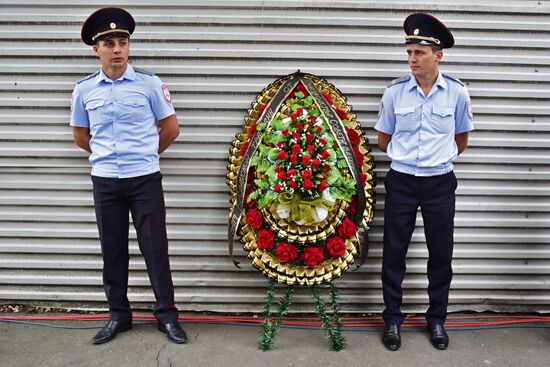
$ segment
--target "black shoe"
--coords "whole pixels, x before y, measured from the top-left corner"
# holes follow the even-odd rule
[[[178,322],[164,324],[158,321],[158,329],[166,334],[169,340],[175,343],[182,344],[187,342],[187,337],[185,331],[183,330]]]
[[[394,324],[392,325],[386,325],[384,329],[383,339],[383,343],[386,348],[391,351],[395,351],[399,349],[401,345],[400,325]]]
[[[441,324],[427,324],[427,328],[431,335],[431,343],[436,349],[443,350],[447,349],[449,342],[449,338],[447,334],[443,325]]]
[[[92,339],[92,344],[102,344],[110,341],[115,338],[118,333],[128,330],[132,328],[132,322],[125,323],[113,320],[109,320],[105,325]]]

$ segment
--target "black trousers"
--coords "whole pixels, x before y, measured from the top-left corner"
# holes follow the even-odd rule
[[[178,318],[178,311],[174,303],[174,292],[168,256],[168,245],[165,220],[165,208],[161,172],[127,179],[92,177],[95,209],[100,238],[103,260],[103,284],[109,306],[111,319],[128,323],[133,318],[129,301],[127,297],[129,256],[128,251],[129,212],[130,210],[137,235],[140,250],[144,257],[149,277],[156,300],[154,311],[155,317],[162,323],[176,322]]]
[[[429,177],[418,177],[398,172],[390,169],[384,181],[386,190],[384,216],[384,236],[382,277],[383,293],[385,305],[383,317],[386,324],[402,324],[404,317],[400,309],[402,302],[402,283],[405,275],[406,265],[405,260],[412,234],[414,230],[417,210],[420,206],[424,224],[424,229],[429,255],[427,267],[427,274],[429,283],[428,290],[430,305],[426,313],[426,320],[430,323],[444,323],[447,315],[448,298],[452,274],[453,234],[454,230],[455,196],[457,181],[453,172],[439,176]]]

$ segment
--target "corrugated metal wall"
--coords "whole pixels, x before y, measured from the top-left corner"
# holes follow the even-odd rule
[[[387,82],[408,72],[401,25],[406,14],[418,10],[431,11],[453,29],[458,46],[446,52],[442,70],[465,81],[472,97],[477,131],[471,134],[470,147],[455,165],[459,183],[457,195],[455,271],[451,294],[451,310],[500,310],[549,311],[550,305],[550,6],[549,1],[514,1],[381,2],[324,1],[185,1],[178,5],[156,1],[126,1],[117,3],[132,11],[138,23],[132,45],[132,64],[153,70],[169,84],[183,133],[162,158],[168,214],[171,261],[177,301],[183,310],[233,311],[260,311],[267,281],[249,266],[238,271],[227,257],[226,232],[228,197],[225,181],[227,151],[255,95],[274,79],[300,69],[328,79],[348,96],[373,146],[377,144],[373,128],[380,98]],[[91,6],[84,1],[19,1],[0,3],[0,302],[100,308],[106,306],[101,284],[101,260],[86,155],[73,144],[69,122],[71,91],[75,80],[98,69],[98,61],[79,39],[81,23],[95,8],[113,3],[100,2]],[[387,157],[374,148],[379,183],[376,212],[370,236],[372,244],[369,260],[359,272],[348,272],[338,282],[344,311],[382,311],[380,280],[383,196],[382,180],[389,165]],[[426,309],[426,252],[420,217],[409,253],[405,298],[407,312]],[[130,297],[134,304],[151,307],[153,296],[136,241],[131,242]],[[307,292],[299,291],[292,311],[313,310]]]

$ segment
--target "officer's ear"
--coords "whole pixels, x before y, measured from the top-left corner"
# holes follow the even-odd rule
[[[439,50],[434,51],[434,53],[436,57],[436,61],[439,62],[440,62],[443,57],[443,52],[440,48]]]
[[[99,47],[98,43],[102,41],[99,41],[93,45],[92,48],[93,51],[95,55],[99,57],[99,52],[98,54]]]

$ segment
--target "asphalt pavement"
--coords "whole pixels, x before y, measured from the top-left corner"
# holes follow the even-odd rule
[[[182,345],[171,343],[156,327],[154,323],[134,324],[133,329],[120,334],[111,342],[101,345],[92,345],[90,339],[105,322],[99,321],[35,321],[63,328],[49,327],[0,321],[0,367],[110,366],[190,366],[194,367],[207,366],[235,367],[250,366],[267,367],[298,366],[303,367],[340,366],[344,367],[389,366],[423,367],[428,366],[483,366],[546,367],[550,365],[550,324],[530,325],[526,327],[515,328],[471,330],[448,330],[451,345],[445,352],[432,348],[427,331],[418,329],[402,331],[402,348],[395,352],[387,351],[381,343],[382,328],[371,328],[359,330],[346,330],[347,348],[340,352],[331,352],[322,330],[282,328],[272,351],[263,352],[257,349],[258,336],[261,330],[260,326],[228,325],[197,323],[182,323],[189,337],[189,343]]]

